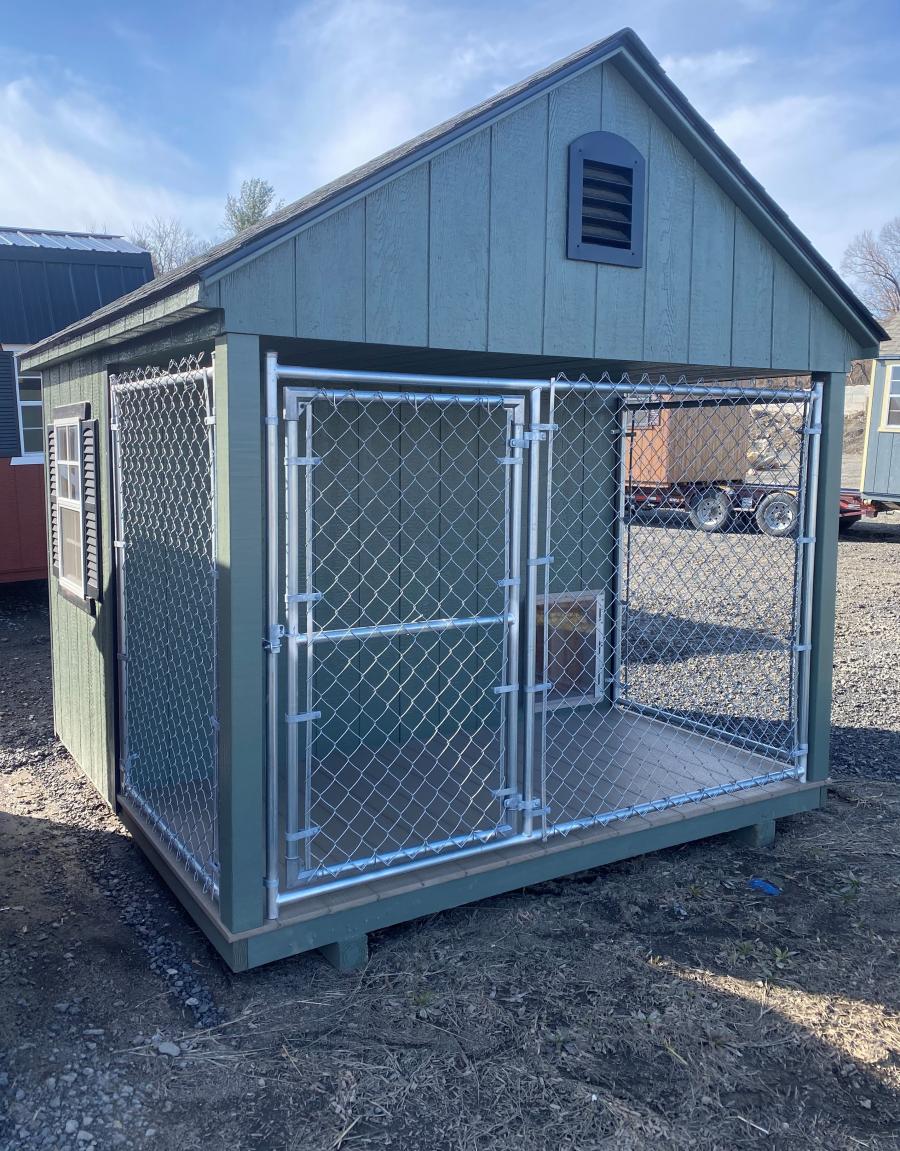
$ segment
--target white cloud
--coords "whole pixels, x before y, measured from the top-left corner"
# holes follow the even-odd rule
[[[80,229],[102,226],[114,231],[126,231],[134,221],[157,215],[177,215],[199,230],[207,226],[214,210],[208,198],[184,190],[198,174],[186,159],[157,138],[134,129],[76,78],[62,73],[46,84],[25,74],[0,86],[0,167],[4,173],[0,186],[0,220],[6,225]]]
[[[462,14],[430,5],[409,3],[404,0],[318,0],[297,9],[281,26],[262,82],[247,98],[258,114],[248,134],[254,136],[236,166],[236,177],[264,173],[292,197],[333,178],[387,150],[546,62],[539,47],[516,35],[477,35],[464,25]]]
[[[865,228],[875,229],[898,213],[897,189],[900,185],[900,151],[895,143],[900,131],[900,114],[892,113],[895,126],[882,141],[860,142],[860,126],[885,115],[874,103],[878,95],[853,97],[845,93],[798,95],[739,105],[713,120],[714,128],[826,258],[837,268],[846,245],[855,233]]]
[[[677,56],[664,56],[661,61],[662,65],[676,83],[686,85],[692,81],[706,82],[723,80],[731,77],[754,63],[757,58],[755,53],[745,48],[726,50],[718,50],[703,54],[693,54]]]

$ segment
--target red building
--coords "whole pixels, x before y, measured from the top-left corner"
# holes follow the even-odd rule
[[[119,236],[0,227],[0,582],[47,578],[46,521],[43,470],[43,423],[40,376],[18,372],[18,355],[39,340],[143,285],[153,276],[150,254]]]

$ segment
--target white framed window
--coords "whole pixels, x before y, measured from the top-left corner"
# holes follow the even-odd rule
[[[40,375],[20,374],[16,365],[16,386],[18,409],[20,455],[15,463],[39,463],[43,461],[42,381]]]
[[[887,367],[886,371],[884,404],[882,414],[882,429],[900,432],[900,364]]]
[[[54,420],[56,487],[58,514],[58,559],[60,583],[81,598],[85,595],[84,569],[83,496],[83,485],[80,422],[77,418]]]

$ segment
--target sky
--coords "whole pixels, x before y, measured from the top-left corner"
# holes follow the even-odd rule
[[[594,40],[628,25],[638,33],[684,93],[835,267],[854,233],[879,226],[900,212],[900,0],[384,0],[77,0],[0,0],[0,225],[123,232],[154,215],[176,216],[203,238],[221,239],[224,198],[250,176],[266,177],[285,201],[291,200]]]

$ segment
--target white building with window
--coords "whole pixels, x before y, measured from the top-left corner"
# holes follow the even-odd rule
[[[880,344],[878,357],[873,363],[869,390],[861,486],[863,495],[885,509],[900,509],[900,311],[884,323],[890,338]]]

